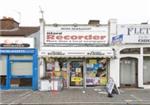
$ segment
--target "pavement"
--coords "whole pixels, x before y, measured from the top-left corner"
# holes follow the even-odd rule
[[[6,90],[0,91],[0,104],[3,105],[16,105],[14,104],[21,105],[28,105],[26,104],[33,105],[56,105],[150,105],[150,89],[137,89],[133,88],[129,89],[118,89],[120,90],[120,94],[118,95],[114,95],[113,97],[109,97],[104,89],[95,88],[79,89],[72,88],[70,89],[65,89],[61,91],[57,92],[43,91],[22,90]]]

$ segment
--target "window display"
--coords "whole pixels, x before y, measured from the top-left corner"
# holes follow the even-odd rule
[[[86,85],[89,86],[93,86],[106,85],[107,81],[107,59],[89,59],[87,60],[86,69],[87,67],[86,76]]]
[[[46,58],[46,78],[50,80],[51,80],[55,78],[61,78],[63,81],[63,86],[66,87],[67,87],[67,64],[66,60],[62,59],[56,59],[50,58]]]
[[[72,59],[54,58],[47,58],[46,61],[46,77],[51,80],[54,78],[58,77],[62,79],[63,79],[63,86],[66,87],[72,87],[70,86],[77,87],[81,87],[86,85],[87,87],[90,86],[95,86],[106,85],[107,81],[108,63],[108,59],[103,58],[95,59],[97,58],[82,60],[84,59]],[[87,83],[84,83],[85,82]]]

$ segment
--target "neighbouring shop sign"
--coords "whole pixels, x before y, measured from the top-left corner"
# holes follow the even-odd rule
[[[0,49],[0,54],[32,54],[36,51],[33,49],[34,50],[31,49]]]
[[[6,38],[0,38],[0,47],[3,48],[34,48],[34,38],[18,38],[6,37],[8,38],[4,37]]]
[[[122,34],[123,36],[123,41],[121,42],[126,43],[150,43],[150,25],[146,24],[133,25],[129,24],[130,25],[118,25],[117,33],[118,32],[117,34],[119,35]],[[113,36],[112,39],[113,41]]]
[[[123,40],[123,34],[118,34],[120,35],[116,35],[112,37],[112,44],[121,44]]]
[[[80,44],[90,44],[88,43],[92,44],[94,43],[101,44],[107,44],[108,42],[108,26],[100,26],[96,27],[86,26],[76,26],[78,27],[72,26],[56,26],[58,27],[50,26],[45,26],[45,32],[44,39],[44,43],[48,44],[63,43],[68,44],[66,43],[71,44],[69,43],[77,44],[75,43]]]

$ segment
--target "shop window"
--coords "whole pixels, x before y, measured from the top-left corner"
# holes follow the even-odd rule
[[[144,59],[143,66],[143,77],[144,85],[150,84],[150,56],[144,56],[143,61]]]
[[[150,47],[147,47],[143,49],[144,52],[142,53],[146,54],[150,54]]]
[[[140,54],[140,48],[127,48],[122,50],[121,49],[120,54]]]
[[[83,59],[73,58],[75,59],[54,58],[45,58],[46,69],[46,73],[44,78],[42,79],[47,79],[52,81],[54,77],[55,78],[60,79],[60,78],[63,79],[63,86],[65,87],[69,86],[73,86],[77,87],[80,86],[84,86],[85,83],[88,87],[89,87],[106,85],[108,76],[108,67],[109,59],[103,58],[98,58],[100,59],[93,58],[87,59],[85,63]]]
[[[107,68],[108,70],[107,66],[108,68],[108,63],[107,59],[89,59],[87,60],[87,64],[86,68],[87,66],[86,77],[86,85],[89,86],[93,86],[106,85],[108,76],[107,71],[108,71]]]
[[[66,59],[58,59],[60,58],[56,59],[50,58],[45,58],[46,69],[46,73],[44,78],[42,79],[47,79],[52,80],[57,78],[58,79],[62,81],[63,78],[63,86],[66,87],[67,87],[67,72],[68,68],[66,67],[68,67],[68,63]]]

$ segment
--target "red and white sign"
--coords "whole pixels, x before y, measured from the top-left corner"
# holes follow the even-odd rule
[[[60,26],[56,27],[52,26],[45,26],[45,38],[44,36],[45,43],[69,43],[67,44],[72,43],[78,43],[83,44],[81,43],[86,44],[90,43],[107,44],[108,42],[108,27],[106,26],[93,27],[89,26],[76,27],[72,26],[68,27],[70,26]]]
[[[0,47],[1,47],[5,48],[3,47],[9,48],[7,47],[14,48],[20,48],[24,47],[29,48],[34,48],[34,38],[26,38],[14,37],[16,38],[9,37],[5,38],[7,37],[1,37],[0,40]]]

